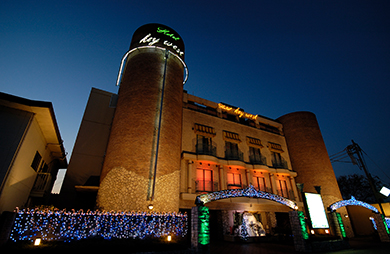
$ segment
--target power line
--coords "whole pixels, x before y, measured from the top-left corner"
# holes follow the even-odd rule
[[[331,163],[335,162],[348,163],[352,163],[351,160],[347,160],[347,161],[344,159],[349,158],[349,156],[346,149],[343,150],[335,154],[330,156],[329,158],[330,158]]]

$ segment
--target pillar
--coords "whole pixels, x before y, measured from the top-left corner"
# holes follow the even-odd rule
[[[290,211],[289,214],[290,223],[292,232],[294,237],[294,247],[297,252],[311,252],[311,246],[309,242],[308,243],[309,236],[307,231],[307,227],[305,221],[304,215],[302,211]]]
[[[390,242],[389,234],[389,230],[383,219],[382,214],[373,214],[373,216],[372,216],[374,219],[377,227],[377,231],[381,242]]]

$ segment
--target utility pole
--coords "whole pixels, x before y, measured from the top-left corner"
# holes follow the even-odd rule
[[[379,205],[381,211],[384,216],[385,216],[385,214],[381,203],[377,195],[377,190],[373,182],[371,174],[368,171],[363,157],[362,150],[359,145],[352,140],[352,145],[347,146],[346,150],[353,164],[356,165],[365,172],[367,178],[376,200]],[[354,156],[356,155],[357,157]]]

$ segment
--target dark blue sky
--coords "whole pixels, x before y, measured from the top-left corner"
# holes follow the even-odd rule
[[[186,47],[185,60],[190,72],[189,79],[184,88],[191,94],[216,102],[223,102],[243,108],[248,113],[261,115],[275,119],[285,114],[296,111],[310,111],[316,114],[330,155],[340,152],[354,139],[376,164],[368,160],[369,170],[380,177],[384,182],[390,182],[383,172],[390,176],[389,164],[390,88],[390,1],[382,0],[322,1],[318,0],[298,1],[257,0],[251,1],[46,1],[16,1],[1,0],[0,5],[0,91],[23,97],[52,102],[66,150],[71,153],[91,87],[117,92],[115,84],[121,58],[128,49],[133,32],[140,26],[147,23],[162,23],[175,29],[183,39]],[[340,163],[333,163],[336,175],[360,173],[357,166]]]

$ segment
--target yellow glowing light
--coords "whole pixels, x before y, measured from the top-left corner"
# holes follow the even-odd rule
[[[152,210],[153,208],[153,204],[149,204],[151,205],[148,205],[148,209]]]
[[[325,229],[325,233],[329,234],[331,232],[327,229]]]
[[[41,242],[41,239],[40,238],[36,238],[34,242],[34,246],[39,246]]]
[[[171,241],[172,240],[170,235],[167,236],[167,241]]]
[[[221,110],[228,112],[230,112],[236,115],[241,118],[242,117],[253,120],[256,120],[258,116],[259,115],[255,115],[247,113],[241,110],[239,109],[241,108],[237,108],[233,110],[233,107],[230,107],[225,105],[221,103],[219,103],[218,106]]]
[[[315,231],[313,230],[311,230],[311,234],[315,234]]]

